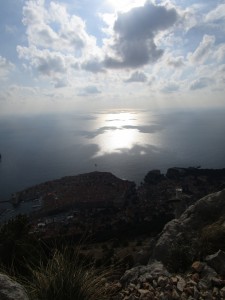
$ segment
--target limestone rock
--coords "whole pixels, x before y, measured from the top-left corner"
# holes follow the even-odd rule
[[[2,274],[0,274],[0,299],[9,300],[28,300],[28,297],[23,287],[18,283],[11,279],[6,275]]]
[[[225,211],[225,189],[222,191],[208,195],[199,200],[193,205],[188,208],[181,216],[179,219],[175,219],[166,224],[158,239],[155,246],[153,250],[153,256],[156,260],[161,261],[165,264],[169,263],[168,262],[168,254],[172,244],[179,240],[179,238],[184,237],[188,232],[188,240],[194,241],[197,237],[198,234],[204,226],[211,224],[217,220],[224,215]]]
[[[206,260],[207,264],[213,268],[217,273],[223,276],[225,276],[225,252],[224,252],[220,250],[219,251],[212,255],[207,256],[205,260]]]

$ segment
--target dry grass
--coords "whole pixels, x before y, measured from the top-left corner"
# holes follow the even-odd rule
[[[87,265],[84,261],[80,261],[77,253],[71,255],[66,249],[62,252],[55,250],[52,258],[48,262],[46,266],[41,264],[37,269],[32,270],[33,277],[30,282],[26,282],[26,288],[32,300],[98,300],[110,299],[110,290],[106,287],[105,280],[110,274],[111,271],[104,271],[100,273],[91,265]]]

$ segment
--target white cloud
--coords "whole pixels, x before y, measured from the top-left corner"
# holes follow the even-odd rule
[[[204,63],[209,57],[212,52],[212,48],[213,48],[215,42],[215,38],[214,36],[204,35],[202,40],[199,45],[193,53],[189,55],[190,60],[194,63]]]
[[[13,72],[14,66],[15,68],[14,64],[13,64],[5,58],[1,56],[0,57],[0,78],[2,79],[6,79],[10,73],[12,70]]]
[[[51,2],[49,8],[45,6],[45,1],[27,1],[23,9],[23,16],[24,14],[23,22],[27,27],[27,36],[29,45],[34,45],[38,47],[43,47],[58,51],[70,52],[77,57],[81,57],[86,46],[87,47],[96,48],[96,41],[94,37],[87,34],[85,22],[78,16],[68,14],[65,6],[59,3]]]
[[[206,16],[206,22],[213,21],[217,21],[223,19],[225,19],[225,4],[221,4],[219,5],[213,10],[209,12]]]
[[[19,58],[27,60],[29,67],[42,76],[48,77],[55,87],[63,87],[69,84],[74,76],[74,70],[81,68],[94,72],[101,71],[101,67],[98,62],[102,53],[96,44],[96,38],[87,34],[85,22],[78,16],[69,14],[65,6],[55,2],[51,2],[48,8],[45,1],[39,0],[35,1],[26,1],[23,10],[23,23],[27,28],[26,32],[27,36],[28,46],[17,46],[17,50]]]

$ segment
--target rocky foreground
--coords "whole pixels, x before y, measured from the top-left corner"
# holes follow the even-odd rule
[[[164,229],[158,236],[150,251],[150,259],[147,265],[139,265],[126,271],[118,281],[111,283],[106,282],[106,287],[113,291],[113,295],[109,300],[133,300],[137,299],[148,300],[170,300],[174,299],[191,300],[195,299],[200,300],[204,299],[209,300],[225,299],[225,188],[219,192],[211,194],[199,200],[188,208],[178,219],[174,219],[165,225]],[[12,299],[16,300],[27,299],[23,289],[18,287],[17,283],[13,282],[4,275],[0,275],[0,299],[8,300]],[[18,291],[18,295],[11,294],[13,289]]]
[[[162,300],[179,299],[187,300],[198,299],[205,299],[209,300],[218,299],[225,299],[225,252],[217,248],[225,248],[225,189],[220,192],[215,193],[202,198],[184,212],[179,219],[175,219],[169,222],[159,236],[152,252],[153,253],[148,265],[136,267],[126,271],[119,281],[113,285],[117,293],[111,298],[114,300],[130,300],[141,299],[145,300],[158,299]],[[182,272],[178,271],[184,267],[185,263],[188,271]],[[195,257],[201,257],[202,261],[193,261]],[[212,252],[217,249],[216,253],[209,255],[204,254],[208,252]],[[176,272],[169,272],[168,269],[178,270]],[[190,266],[187,265],[191,262]]]
[[[218,274],[217,272],[206,263],[197,261],[192,264],[191,271],[185,274],[170,274],[161,262],[156,261],[146,266],[139,266],[127,271],[117,284],[116,283],[113,287],[117,294],[110,299],[115,300],[133,300],[137,299],[148,300],[162,300],[183,299],[181,300],[205,299],[210,300],[215,299],[225,299],[225,281],[223,276]],[[219,259],[220,255],[223,254],[223,267],[225,267],[225,253],[216,253],[216,259]]]

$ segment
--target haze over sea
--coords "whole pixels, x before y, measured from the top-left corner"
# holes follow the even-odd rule
[[[170,167],[177,166],[186,167],[199,165],[203,168],[225,168],[225,137],[224,133],[225,123],[225,110],[209,110],[163,111],[131,110],[120,110],[97,111],[92,113],[74,113],[15,116],[0,117],[0,151],[2,158],[0,165],[0,200],[8,200],[11,194],[36,184],[65,176],[94,171],[106,171],[114,173],[118,177],[140,182],[149,170],[157,168],[164,172]]]

